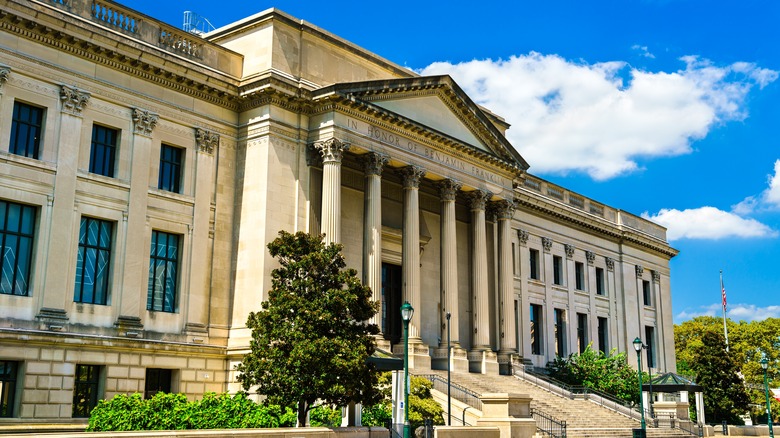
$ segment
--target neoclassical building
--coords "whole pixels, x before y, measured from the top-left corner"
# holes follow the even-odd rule
[[[277,265],[265,248],[280,230],[322,232],[328,241],[341,243],[349,265],[357,269],[382,306],[374,321],[381,327],[380,347],[402,353],[400,304],[407,300],[415,309],[410,329],[412,368],[446,368],[447,313],[455,368],[476,373],[508,373],[513,366],[545,366],[552,358],[591,348],[632,352],[631,341],[638,336],[647,344],[646,361],[657,371],[675,371],[669,261],[678,252],[668,245],[663,227],[539,178],[505,137],[506,121],[475,104],[449,76],[422,77],[311,24],[271,9],[198,37],[115,3],[96,0],[2,0],[0,8],[0,369],[0,422],[81,421],[99,399],[130,392],[179,391],[195,399],[207,391],[238,390],[233,369],[248,348],[247,314],[259,309],[271,285],[270,272]]]

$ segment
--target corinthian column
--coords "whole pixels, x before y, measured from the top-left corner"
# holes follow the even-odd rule
[[[450,312],[451,316],[450,322],[451,328],[450,333],[452,337],[451,342],[452,347],[459,348],[459,318],[457,272],[457,251],[455,205],[455,198],[462,185],[450,179],[446,179],[439,183],[441,202],[441,230],[440,261],[441,295],[442,309],[444,313]],[[440,338],[440,346],[446,346],[446,326],[442,324],[443,332]]]
[[[501,327],[500,332],[500,355],[505,355],[516,353],[516,330],[514,312],[514,300],[511,243],[511,220],[515,207],[514,202],[503,200],[496,203],[496,212],[498,221],[499,245],[498,261],[499,267],[499,287]]]
[[[381,174],[383,166],[387,163],[389,156],[372,152],[366,155],[364,163],[366,180],[363,251],[363,282],[372,289],[372,300],[381,301],[382,228],[381,215]],[[369,323],[379,324],[378,318],[382,316],[378,313],[371,319]]]
[[[473,326],[474,336],[472,350],[481,351],[490,349],[489,322],[488,272],[487,259],[487,246],[485,208],[487,201],[492,194],[481,190],[477,190],[469,194],[470,205],[472,214],[472,232],[473,236],[472,255],[472,293],[474,301],[474,315]]]
[[[404,196],[403,240],[402,249],[402,272],[404,288],[403,290],[404,300],[409,302],[415,310],[413,317],[409,325],[409,336],[410,342],[421,343],[420,329],[421,308],[420,291],[420,262],[419,197],[419,185],[422,178],[425,174],[425,170],[418,166],[411,165],[402,169]]]
[[[325,235],[325,243],[341,243],[340,219],[341,215],[341,164],[344,152],[349,149],[349,144],[340,141],[334,138],[325,141],[315,142],[314,146],[321,154],[323,158],[322,208],[322,231]]]

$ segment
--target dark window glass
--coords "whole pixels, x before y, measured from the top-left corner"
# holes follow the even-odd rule
[[[182,149],[175,147],[163,144],[161,148],[159,176],[158,181],[158,188],[164,190],[176,193],[180,193],[181,187],[181,183]]]
[[[19,102],[14,102],[11,131],[11,135],[9,151],[10,153],[35,159],[39,159],[39,149],[42,132],[42,128],[44,109],[23,103]]]
[[[115,161],[117,145],[118,131],[114,129],[109,128],[98,125],[93,125],[92,138],[90,157],[89,172],[109,177],[114,177]]]
[[[76,371],[74,391],[72,416],[75,418],[85,418],[89,417],[92,410],[96,405],[99,397],[98,393],[99,389],[100,367],[95,365],[76,365]]]
[[[588,320],[587,314],[577,313],[577,338],[579,353],[583,353],[588,345],[588,330],[587,326]]]
[[[585,290],[584,264],[581,262],[575,262],[575,285],[577,290]]]
[[[106,221],[85,217],[81,219],[78,248],[74,295],[74,301],[84,303],[99,304],[103,305],[107,304],[109,285],[109,271],[111,255],[112,227],[113,223]]]
[[[15,401],[18,373],[18,362],[12,361],[0,361],[0,417],[14,417],[14,411]]]
[[[608,353],[608,323],[607,318],[603,317],[598,317],[598,336],[599,350],[606,354]]]
[[[651,304],[651,291],[650,282],[648,281],[643,281],[642,283],[643,297],[643,301],[645,306],[650,306]]]
[[[0,255],[2,255],[0,270],[0,293],[25,296],[29,294],[29,284],[31,269],[33,247],[35,212],[35,207],[8,202],[0,201]]]
[[[605,286],[604,269],[602,268],[596,268],[596,291],[597,295],[605,295]]]
[[[563,285],[563,262],[562,257],[558,256],[553,256],[553,283],[556,285]]]
[[[147,309],[153,311],[176,312],[176,301],[178,270],[179,236],[174,234],[157,231],[152,231],[147,301]]]
[[[146,376],[144,398],[149,399],[159,392],[167,393],[171,393],[172,370],[168,369],[146,369]]]
[[[565,314],[563,309],[554,309],[555,333],[555,343],[556,355],[560,357],[564,357],[566,353],[565,342]]]
[[[543,328],[542,313],[542,305],[531,304],[530,309],[531,325],[530,329],[531,343],[531,350],[532,354],[538,355],[542,354],[542,339],[543,341],[542,332]]]
[[[655,345],[654,339],[655,339],[654,331],[654,327],[650,326],[645,326],[645,339],[647,358],[647,365],[648,369],[655,367],[655,359],[654,355]]]
[[[536,280],[540,280],[539,271],[539,251],[535,249],[530,249],[530,278]]]

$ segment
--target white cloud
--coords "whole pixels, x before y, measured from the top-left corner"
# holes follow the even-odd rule
[[[586,63],[570,61],[555,55],[532,53],[503,60],[476,60],[455,64],[444,62],[434,63],[419,72],[424,75],[450,74],[474,101],[505,117],[512,126],[507,133],[509,139],[537,173],[585,172],[595,179],[607,179],[639,169],[638,159],[685,154],[691,151],[691,142],[705,137],[715,124],[746,118],[745,97],[754,86],[762,87],[778,78],[777,72],[744,62],[715,67],[708,61],[693,57],[682,58],[685,68],[671,72],[648,72],[631,67],[623,62]]]
[[[729,304],[727,308],[727,318],[734,320],[757,321],[761,321],[770,318],[780,318],[780,306],[776,305],[761,307],[751,304]],[[700,316],[722,316],[722,310],[720,302],[706,306],[701,306],[694,309],[687,309],[677,314],[674,319],[677,323]]]
[[[654,215],[650,215],[646,212],[641,216],[667,228],[667,237],[670,241],[680,239],[718,239],[731,237],[744,238],[771,237],[777,236],[777,232],[766,225],[753,219],[742,217],[732,212],[728,212],[708,206],[698,208],[682,210],[672,209],[663,209]]]
[[[774,164],[774,175],[768,175],[768,188],[763,191],[759,196],[750,196],[732,207],[732,211],[742,215],[751,213],[758,210],[773,210],[780,209],[780,160],[776,160]]]
[[[650,53],[647,46],[641,46],[637,44],[636,44],[632,46],[633,51],[634,50],[639,51],[642,56],[653,59],[655,58],[655,54],[654,56],[651,52]]]

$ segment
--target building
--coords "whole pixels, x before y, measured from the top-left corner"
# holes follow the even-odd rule
[[[446,366],[446,313],[450,313],[454,368],[480,373],[508,372],[513,364],[543,366],[557,355],[580,351],[590,343],[602,350],[632,351],[631,341],[639,335],[648,346],[646,359],[656,370],[675,371],[668,261],[677,253],[668,244],[662,227],[528,174],[528,165],[505,138],[506,121],[474,103],[448,76],[422,77],[315,26],[272,9],[214,31],[201,38],[117,4],[98,0],[2,0],[0,19],[0,240],[3,256],[0,283],[0,380],[1,422],[84,418],[98,399],[128,392],[180,391],[192,396],[238,389],[232,369],[248,346],[247,315],[263,301],[275,263],[264,247],[280,230],[324,232],[328,240],[343,243],[348,264],[357,268],[383,307],[376,320],[383,332],[381,343],[385,349],[397,348],[401,335],[399,305],[407,299],[415,309],[411,332],[413,368]]]

